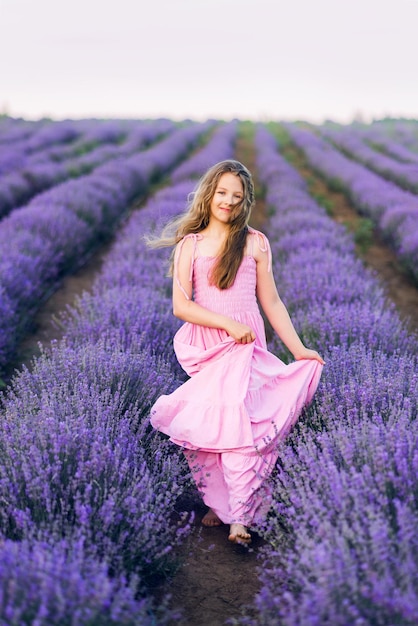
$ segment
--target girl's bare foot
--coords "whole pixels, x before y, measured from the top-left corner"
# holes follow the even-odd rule
[[[223,523],[220,519],[212,509],[209,509],[202,519],[202,524],[207,527],[214,527],[219,526]]]
[[[232,542],[237,544],[248,545],[251,541],[251,536],[248,532],[245,526],[241,524],[234,523],[230,525],[230,533],[228,539]]]

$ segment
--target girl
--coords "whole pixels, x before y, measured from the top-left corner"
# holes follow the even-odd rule
[[[198,184],[187,212],[169,226],[175,229],[174,236],[164,236],[153,242],[153,246],[176,245],[172,255],[173,293],[173,314],[185,322],[174,337],[174,348],[179,362],[190,378],[171,394],[160,396],[151,412],[151,424],[157,429],[168,435],[172,441],[182,447],[200,492],[209,509],[201,522],[207,526],[230,524],[229,541],[246,545],[252,539],[247,529],[264,518],[269,508],[270,498],[267,481],[278,457],[278,442],[284,438],[306,404],[310,402],[317,387],[324,362],[318,353],[305,347],[296,333],[287,311],[277,292],[273,276],[269,242],[264,234],[249,227],[248,223],[254,202],[254,190],[251,174],[241,163],[227,159],[211,167]],[[264,326],[257,300],[276,333],[293,355],[296,362],[286,365],[267,350]]]

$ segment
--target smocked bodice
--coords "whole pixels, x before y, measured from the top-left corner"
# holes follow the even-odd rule
[[[246,313],[259,313],[256,297],[256,264],[255,259],[251,256],[244,256],[241,264],[239,268],[233,285],[227,289],[222,290],[215,286],[209,284],[208,277],[216,258],[214,257],[197,256],[194,261],[193,274],[193,282],[194,300],[201,305],[210,310],[221,314],[230,315]]]
[[[198,243],[204,237],[198,233],[187,234],[180,243],[180,247],[174,269],[175,278],[179,287],[187,299],[190,298],[178,279],[178,260],[185,240],[191,238],[194,243],[193,252],[190,265],[189,279],[193,287],[193,298],[197,303],[214,312],[234,316],[238,315],[241,319],[246,314],[259,313],[256,295],[256,286],[257,264],[253,255],[254,245],[258,245],[259,249],[268,254],[268,271],[271,271],[271,251],[265,236],[254,229],[248,229],[251,236],[249,249],[250,253],[244,256],[232,286],[222,290],[209,283],[210,272],[217,257],[209,256],[200,256]]]

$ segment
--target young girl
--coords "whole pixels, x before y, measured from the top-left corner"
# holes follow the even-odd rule
[[[152,245],[176,245],[172,257],[173,291],[173,314],[185,322],[174,337],[174,348],[179,362],[190,378],[170,395],[161,395],[151,411],[152,426],[168,435],[172,441],[182,447],[202,497],[209,509],[201,522],[207,526],[230,524],[229,540],[235,543],[250,543],[248,528],[264,518],[271,504],[267,482],[278,456],[278,442],[283,439],[297,419],[304,405],[310,402],[317,387],[324,362],[319,354],[303,345],[278,294],[273,277],[270,246],[264,234],[249,227],[248,223],[254,202],[254,188],[250,172],[239,162],[227,159],[211,167],[198,184],[188,211],[171,225],[175,230],[173,237],[163,236]],[[267,350],[264,325],[257,303],[258,301],[274,330],[297,361],[286,365]]]

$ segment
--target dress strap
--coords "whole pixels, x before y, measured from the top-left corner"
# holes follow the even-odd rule
[[[194,243],[193,247],[193,251],[190,264],[189,279],[191,283],[193,275],[194,261],[196,256],[197,248],[197,242],[203,238],[202,234],[196,233],[190,233],[185,235],[178,245],[178,249],[176,250],[174,266],[174,276],[178,286],[186,298],[186,299],[190,300],[189,296],[181,284],[179,279],[178,272],[178,266],[180,257],[184,243],[188,239],[192,239]]]
[[[254,237],[251,237],[250,240],[250,253],[253,258],[254,256]],[[249,234],[254,234],[253,231],[248,231],[251,233]]]
[[[268,256],[268,272],[272,271],[271,270],[272,264],[272,255],[270,246],[269,242],[267,238],[264,234],[259,231],[249,227],[249,234],[255,236],[251,238],[251,256],[253,256],[254,244],[254,239],[256,239],[259,249],[263,252],[267,252]]]

